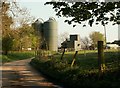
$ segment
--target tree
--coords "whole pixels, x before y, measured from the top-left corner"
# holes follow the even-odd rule
[[[9,3],[2,2],[2,6],[1,10],[2,12],[1,16],[2,20],[2,50],[3,50],[5,55],[7,55],[9,50],[11,50],[13,42],[13,39],[12,34],[10,28],[10,27],[13,22],[12,17],[7,14],[9,13],[7,13],[10,7],[9,8]]]
[[[99,41],[103,41],[105,45],[105,38],[103,34],[99,32],[92,32],[89,36],[92,44],[91,44],[95,50],[96,46],[97,48],[97,42]]]
[[[82,39],[81,40],[83,44],[82,47],[83,49],[87,49],[88,50],[89,49],[90,41],[88,38],[89,37],[85,37]]]
[[[36,41],[36,36],[33,28],[30,26],[26,24],[27,25],[24,25],[16,30],[14,30],[14,43],[13,47],[14,45],[13,50],[17,50],[22,51],[23,47],[25,51],[26,50],[29,48],[35,49],[36,43],[37,39]]]
[[[9,52],[12,48],[13,44],[13,38],[12,37],[7,35],[8,36],[3,37],[2,40],[2,50],[4,51],[3,54],[7,55],[8,54],[8,50]]]
[[[62,42],[64,42],[67,38],[68,40],[68,35],[70,35],[66,32],[62,33],[58,36],[59,40],[58,39],[59,45],[60,46]]]
[[[14,4],[10,5],[13,7],[11,7],[13,15],[14,15],[13,20],[14,18],[14,22],[12,26],[14,30],[15,29],[18,30],[14,33],[16,34],[14,38],[14,47],[15,45],[14,49],[21,50],[21,52],[23,47],[26,51],[27,48],[35,48],[33,47],[35,43],[33,41],[36,37],[34,32],[34,28],[33,30],[32,26],[30,26],[33,22],[34,21],[34,17],[31,16],[29,10],[28,12],[27,8],[20,8],[19,3],[18,5],[15,1]],[[14,8],[15,7],[17,8]]]
[[[77,2],[70,1],[68,0],[61,0],[65,2],[46,2],[45,5],[48,4],[53,5],[53,9],[56,11],[56,15],[59,17],[63,17],[62,16],[67,18],[70,17],[72,18],[70,19],[65,20],[65,22],[67,22],[69,24],[76,23],[81,24],[84,20],[85,22],[86,20],[91,27],[94,22],[97,24],[101,23],[103,25],[108,24],[109,21],[113,22],[113,25],[118,24],[120,24],[119,19],[120,21],[120,2],[89,2],[91,1],[87,2],[86,1],[82,2],[78,2],[79,1],[81,0],[77,0]],[[73,27],[77,26],[75,25],[77,24],[73,24]],[[84,24],[83,26],[85,26]]]
[[[6,55],[8,52],[8,51],[13,49],[13,48],[17,50],[21,49],[22,48],[21,46],[27,47],[25,46],[30,47],[32,44],[31,45],[32,41],[31,43],[32,38],[31,40],[31,35],[35,35],[32,33],[31,34],[32,28],[32,27],[30,28],[29,24],[32,23],[33,19],[29,14],[28,10],[25,8],[20,8],[20,6],[15,2],[7,2],[7,0],[2,2],[2,6],[0,8],[1,12],[2,12],[0,16],[2,19],[2,26],[0,26],[2,30],[2,39],[3,45],[2,43],[2,48]],[[18,40],[22,40],[22,42],[20,41]]]

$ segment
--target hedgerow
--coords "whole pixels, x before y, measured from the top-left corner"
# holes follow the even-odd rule
[[[94,70],[88,70],[80,69],[82,68],[76,65],[72,68],[71,69],[70,64],[65,61],[63,61],[56,59],[51,59],[45,60],[41,58],[42,59],[38,59],[34,58],[30,63],[30,64],[44,74],[48,77],[59,82],[63,83],[66,87],[71,88],[120,88],[120,78],[119,73],[120,75],[120,70],[118,69],[117,69],[106,71],[100,76],[98,71],[97,70],[97,69],[93,71]]]

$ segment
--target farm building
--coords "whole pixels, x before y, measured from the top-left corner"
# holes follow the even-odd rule
[[[67,48],[67,50],[73,51],[77,51],[81,49],[80,38],[80,36],[78,35],[70,35],[70,39],[68,41],[66,38],[66,42],[65,40],[62,44],[61,42],[61,47],[63,48]]]

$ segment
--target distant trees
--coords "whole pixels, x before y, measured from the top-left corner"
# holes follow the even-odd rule
[[[2,50],[3,50],[5,55],[7,55],[9,50],[11,50],[13,43],[13,39],[12,34],[10,28],[11,30],[10,26],[12,25],[13,21],[12,17],[8,15],[8,12],[9,8],[10,8],[8,3],[3,2],[2,5],[1,9],[2,15],[1,13],[2,23],[2,28],[1,26],[2,32]]]
[[[89,34],[89,37],[85,37],[81,39],[81,41],[82,47],[81,45],[82,49],[88,50],[89,49],[93,49],[97,48],[97,45],[98,41],[103,41],[105,46],[106,42],[105,44],[105,38],[103,34],[99,32],[94,32],[96,31],[92,32],[93,33]]]
[[[105,38],[103,34],[99,32],[93,32],[89,35],[91,42],[91,44],[94,49],[97,47],[97,42],[99,41],[103,41],[105,45]]]
[[[88,50],[91,42],[90,43],[90,39],[87,37],[85,37],[81,39],[82,47],[84,49]]]
[[[2,1],[2,6],[1,4],[0,9],[1,13],[0,16],[2,23],[1,21],[2,26],[0,25],[1,28],[0,31],[2,31],[2,46],[3,54],[7,55],[10,50],[22,50],[22,48],[34,48],[36,41],[35,43],[36,39],[36,36],[35,36],[33,28],[30,26],[29,25],[33,22],[34,18],[30,16],[28,10],[25,8],[23,8],[19,7],[19,6],[16,2],[12,2]]]
[[[61,33],[58,37],[58,41],[59,45],[58,43],[59,47],[63,41],[64,42],[67,38],[68,40],[69,33],[67,32],[63,32],[65,33]]]
[[[14,40],[13,44],[14,42],[13,49],[14,50],[19,50],[20,51],[25,50],[29,48],[30,48],[34,49],[36,42],[36,36],[34,32],[34,30],[31,26],[27,25],[25,25],[21,27],[14,31]]]

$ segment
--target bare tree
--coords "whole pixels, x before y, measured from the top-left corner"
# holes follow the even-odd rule
[[[9,12],[11,13],[8,13],[12,16],[13,20],[13,26],[12,24],[13,29],[17,28],[18,26],[22,26],[27,24],[28,25],[32,24],[34,22],[35,18],[34,17],[30,15],[30,13],[26,7],[24,7],[20,8],[20,6],[17,2],[13,2],[9,4],[12,5],[10,7],[10,11]]]
[[[81,40],[83,44],[82,48],[88,50],[89,49],[90,41],[88,37],[85,37],[81,39]]]
[[[67,38],[68,40],[69,33],[67,32],[63,32],[65,33],[61,33],[58,37],[59,41],[58,40],[59,44],[58,45],[60,46],[62,42],[66,40]]]

